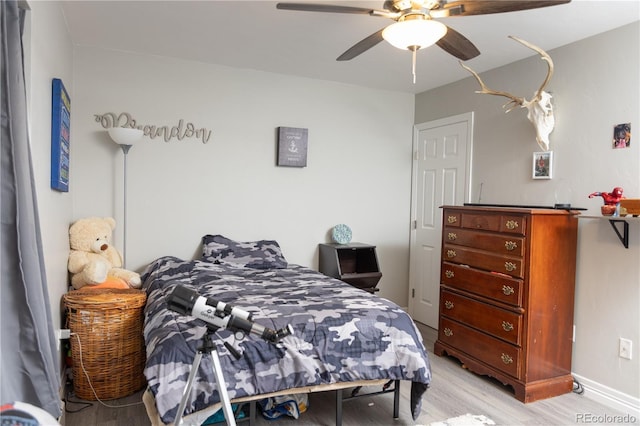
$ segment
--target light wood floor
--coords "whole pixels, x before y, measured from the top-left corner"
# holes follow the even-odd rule
[[[409,383],[403,383],[401,387],[400,418],[396,420],[392,419],[393,399],[392,394],[361,398],[345,402],[343,406],[343,426],[378,425],[424,425],[465,414],[486,415],[498,425],[571,425],[588,423],[583,415],[611,416],[627,414],[612,409],[575,392],[550,399],[524,404],[515,399],[509,389],[491,379],[473,374],[461,367],[459,362],[452,358],[441,358],[431,352],[437,335],[435,330],[419,324],[426,346],[429,350],[433,376],[431,386],[424,396],[421,415],[416,421],[412,420],[409,407]],[[126,398],[105,402],[110,405],[139,404],[122,408],[107,408],[94,400],[92,406],[76,413],[66,413],[65,425],[70,426],[146,426],[150,424],[139,392]],[[258,414],[256,424],[262,426],[286,426],[309,425],[328,426],[335,425],[335,394],[330,392],[309,395],[309,409],[297,420],[286,418],[275,421],[267,421]],[[72,411],[81,408],[82,404],[68,402],[67,408]]]

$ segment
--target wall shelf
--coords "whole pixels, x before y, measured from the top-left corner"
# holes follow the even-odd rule
[[[619,239],[621,241],[625,248],[629,249],[629,221],[640,221],[640,217],[635,216],[590,216],[581,215],[577,217],[580,219],[591,219],[608,220]],[[620,224],[622,226],[620,229]]]

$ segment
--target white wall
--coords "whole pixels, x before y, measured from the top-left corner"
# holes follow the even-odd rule
[[[127,246],[128,268],[140,271],[152,260],[166,254],[190,259],[199,256],[201,236],[215,232],[237,240],[277,239],[288,261],[317,268],[318,243],[329,242],[329,230],[340,222],[352,226],[353,240],[377,245],[383,275],[380,294],[406,307],[408,288],[408,251],[411,173],[411,144],[414,103],[414,95],[369,89],[341,84],[157,57],[79,47],[75,49],[74,70],[75,98],[72,124],[71,183],[74,217],[113,215],[122,224],[122,180],[123,154],[94,119],[94,114],[130,112],[140,124],[176,126],[181,119],[212,130],[211,140],[205,144],[194,138],[166,142],[161,138],[146,138],[128,154],[128,225]],[[308,166],[304,168],[276,167],[276,130],[278,126],[309,128]],[[116,246],[122,250],[122,225],[117,232]]]
[[[636,136],[628,149],[611,149],[614,124],[631,122],[633,134],[640,128],[639,84],[640,66],[639,53],[640,23],[636,23],[549,52],[555,64],[555,72],[547,89],[553,93],[557,125],[550,138],[555,163],[552,180],[531,180],[532,153],[540,150],[536,143],[533,128],[526,118],[526,111],[517,109],[505,115],[501,107],[508,99],[473,93],[480,87],[472,77],[456,83],[420,94],[416,98],[416,124],[470,111],[475,111],[473,168],[472,175],[472,202],[547,205],[566,203],[590,209],[584,215],[600,215],[601,198],[589,199],[588,194],[597,191],[609,191],[616,186],[622,186],[628,198],[640,198],[640,142]],[[638,407],[640,367],[640,284],[640,218],[630,223],[630,248],[624,249],[607,220],[581,219],[579,223],[579,238],[575,312],[576,340],[573,351],[573,370],[576,375],[621,393],[622,397]],[[546,71],[545,63],[536,55],[525,60],[481,74],[482,79],[489,87],[529,98],[541,83]],[[630,338],[634,343],[633,360],[618,358],[618,337]]]
[[[62,13],[58,5],[52,2],[35,1],[30,3],[31,8],[25,33],[26,79],[28,90],[28,101],[31,149],[45,263],[54,328],[58,329],[62,327],[60,309],[62,295],[67,292],[67,261],[69,249],[68,240],[68,226],[72,216],[71,194],[52,190],[50,186],[51,116],[52,78],[61,78],[72,100],[71,113],[73,118],[75,112],[73,82],[73,48]]]

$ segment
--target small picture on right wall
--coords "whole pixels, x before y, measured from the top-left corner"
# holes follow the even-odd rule
[[[613,133],[612,149],[625,148],[629,148],[631,141],[631,123],[623,123],[614,126]]]
[[[533,152],[532,179],[552,179],[553,161],[553,151],[546,151],[544,152]]]

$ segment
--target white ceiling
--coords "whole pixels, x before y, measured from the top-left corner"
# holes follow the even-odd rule
[[[417,83],[413,85],[411,71],[411,52],[397,49],[383,42],[350,61],[337,62],[336,58],[355,43],[393,22],[389,19],[362,15],[276,10],[276,1],[189,1],[69,1],[61,2],[74,44],[170,57],[241,68],[335,81],[375,88],[412,93],[418,93],[468,77],[469,73],[461,68],[457,59],[435,46],[419,51],[417,58]],[[447,18],[441,21],[469,38],[481,52],[480,56],[465,62],[479,73],[534,55],[532,51],[506,37],[514,35],[548,50],[640,20],[640,2],[636,0],[574,0],[570,3],[539,9],[498,14]],[[310,2],[382,9],[383,1],[337,1],[312,1]],[[290,0],[297,3],[309,0]]]

